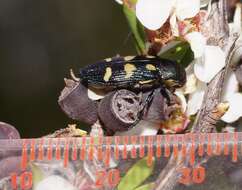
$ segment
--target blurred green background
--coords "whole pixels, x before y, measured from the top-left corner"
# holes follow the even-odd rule
[[[135,53],[131,38],[126,42],[129,33],[129,29],[121,8],[114,0],[38,0],[0,0],[0,73],[0,121],[8,122],[16,127],[19,131],[22,137],[38,137],[53,132],[54,130],[66,127],[68,123],[73,123],[61,110],[57,102],[60,93],[64,86],[63,77],[69,77],[69,69],[72,67],[77,74],[80,67],[94,62],[103,58],[115,56],[116,54],[127,55]]]

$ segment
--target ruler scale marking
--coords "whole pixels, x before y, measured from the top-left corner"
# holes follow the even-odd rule
[[[158,135],[157,137],[156,135],[156,140],[157,144],[156,149],[156,157],[159,158],[161,157],[161,152],[162,154],[161,149],[162,151],[161,147],[161,143],[162,139],[160,138],[163,136]]]
[[[48,146],[47,151],[47,158],[50,162],[52,159],[52,151],[53,153],[52,146],[52,140],[50,137]]]
[[[75,161],[77,160],[77,143],[76,139],[73,139],[72,144],[73,145],[72,152],[72,160]]]
[[[82,140],[80,152],[80,160],[84,161],[85,160],[86,152],[86,137],[83,137]]]
[[[149,166],[151,166],[153,162],[153,136],[148,136],[148,153],[147,157],[148,155],[147,164]]]
[[[39,140],[38,153],[38,160],[40,160],[40,161],[44,159],[44,151],[43,147],[44,139],[42,138],[40,139]]]
[[[55,151],[56,155],[55,153],[56,159],[56,160],[60,160],[61,158],[61,154],[60,143],[60,139],[57,139],[56,152]]]
[[[78,154],[81,161],[88,160],[92,160],[96,159],[100,161],[103,160],[105,168],[109,168],[112,162],[110,162],[113,156],[118,162],[122,159],[126,160],[147,157],[146,166],[152,166],[155,162],[159,162],[159,158],[168,158],[172,156],[178,157],[181,152],[182,158],[187,158],[189,155],[188,163],[188,167],[185,168],[193,178],[195,183],[202,183],[205,176],[205,169],[208,169],[200,165],[196,165],[196,156],[202,157],[205,156],[211,157],[216,156],[225,156],[232,159],[229,160],[235,163],[239,161],[239,157],[242,151],[242,133],[212,133],[210,134],[195,134],[173,135],[142,136],[102,137],[95,138],[93,137],[73,138],[63,139],[56,138],[50,139],[26,139],[18,141],[22,143],[22,151],[21,168],[23,172],[26,171],[29,162],[50,161],[54,159],[59,160],[63,160],[63,167],[66,169],[71,161],[77,161]],[[118,168],[109,173],[108,170],[102,174],[106,176],[110,184],[114,184],[114,177],[119,177]],[[23,186],[29,186],[30,182],[27,178],[31,178],[31,173],[24,173],[20,179],[27,180],[26,183],[22,181]],[[11,180],[15,180],[16,173],[15,175],[13,172]],[[13,186],[19,185],[12,181]],[[17,180],[19,179],[17,175]]]
[[[35,139],[31,139],[31,143],[30,154],[30,161],[35,161],[35,152],[36,154],[35,149]]]
[[[208,134],[207,138],[208,136],[207,149],[207,155],[210,156],[212,155],[212,143],[211,145],[212,141],[211,143],[212,139],[212,135],[211,134]]]
[[[137,140],[137,136],[131,136],[131,142],[132,146],[131,153],[131,158],[136,158],[137,157],[136,152],[136,146]]]
[[[195,162],[195,136],[194,135],[196,134],[192,134],[188,135],[190,136],[191,143],[190,152],[190,165],[193,166]]]
[[[115,159],[118,160],[119,158],[119,149],[120,137],[118,136],[113,137],[115,138]]]
[[[64,155],[64,167],[67,168],[69,161],[69,139],[67,139],[65,140]]]
[[[144,136],[140,136],[142,137],[139,137],[140,141],[139,155],[140,158],[143,158],[145,153],[144,145],[145,141],[145,140]]]
[[[238,160],[238,134],[236,133],[234,134],[233,135],[233,140],[234,140],[232,152],[232,160],[233,162],[237,162]]]

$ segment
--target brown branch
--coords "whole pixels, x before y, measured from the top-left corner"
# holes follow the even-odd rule
[[[227,17],[227,6],[226,0],[221,0],[212,4],[211,8],[211,12],[205,25],[210,28],[210,36],[207,42],[210,45],[218,45],[224,50],[226,57],[226,64],[225,68],[218,73],[213,80],[209,83],[203,99],[202,107],[199,112],[194,123],[192,128],[192,132],[216,132],[216,128],[209,118],[211,114],[216,108],[221,101],[222,92],[224,84],[224,80],[228,70],[233,50],[234,50],[236,40],[237,40],[238,36],[233,34],[229,34],[229,29]]]
[[[129,129],[132,124],[134,124],[137,119],[138,119],[139,113],[142,107],[141,102],[141,97],[140,97],[134,93],[128,90],[122,89],[124,90],[120,90],[116,91],[110,93],[102,99],[99,105],[98,112],[100,119],[104,124],[106,128],[115,132],[116,131],[125,131]]]
[[[79,82],[68,79],[65,79],[66,86],[63,90],[59,98],[58,102],[61,108],[70,118],[81,121],[90,125],[94,124],[97,120],[98,117],[97,112],[97,106],[98,108],[97,102],[93,101],[94,100],[89,99],[87,92],[87,88]]]
[[[208,85],[208,87],[205,93],[202,105],[202,107],[199,112],[197,116],[196,120],[193,125],[192,130],[193,133],[199,133],[199,132],[203,133],[216,132],[216,127],[213,122],[212,123],[210,119],[211,115],[221,101],[222,92],[224,84],[224,80],[228,69],[232,54],[235,44],[237,38],[233,37],[232,36],[228,42],[227,41],[228,46],[230,46],[228,52],[227,51],[226,67],[216,75],[216,76]],[[221,118],[217,118],[217,122],[219,119]],[[226,49],[229,47],[224,47]]]

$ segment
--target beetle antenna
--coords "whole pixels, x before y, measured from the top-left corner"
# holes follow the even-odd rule
[[[80,78],[76,77],[73,71],[73,69],[70,69],[70,75],[73,80],[77,82],[80,82]]]

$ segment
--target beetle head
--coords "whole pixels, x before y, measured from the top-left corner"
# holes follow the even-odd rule
[[[160,72],[161,78],[167,88],[178,88],[183,86],[186,82],[186,73],[183,67],[179,64],[173,61],[168,61],[167,59],[160,67]]]

